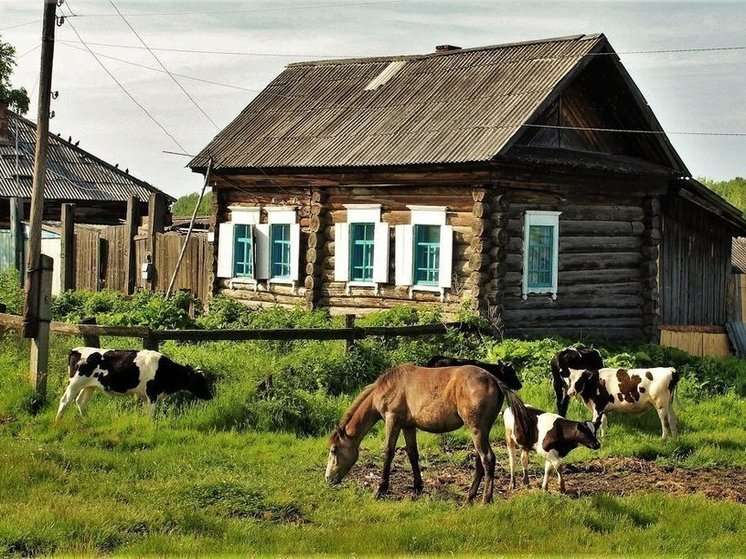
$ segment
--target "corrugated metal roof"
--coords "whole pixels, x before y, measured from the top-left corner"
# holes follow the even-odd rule
[[[582,35],[535,42],[456,50],[425,55],[293,63],[274,80],[190,163],[190,167],[205,168],[209,154],[214,158],[214,169],[290,167],[345,167],[451,163],[488,161],[502,151],[524,123],[531,119],[562,80],[591,52],[596,52],[608,44],[603,35]],[[404,63],[379,88],[366,90],[395,60]]]
[[[44,196],[50,200],[107,201],[127,201],[130,195],[135,195],[140,201],[147,202],[151,193],[162,191],[105,162],[71,143],[51,133],[49,137],[48,158]],[[10,197],[31,198],[32,178],[35,153],[36,124],[8,110],[8,127],[11,141],[9,145],[0,145],[0,197]],[[16,131],[18,135],[18,152],[15,147]],[[163,193],[171,202],[175,198]],[[18,167],[15,161],[18,153]]]
[[[733,270],[737,272],[737,273],[746,274],[746,238],[742,237],[734,237],[732,240],[732,249],[731,262]]]

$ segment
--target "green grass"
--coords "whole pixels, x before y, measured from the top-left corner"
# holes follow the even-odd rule
[[[532,555],[537,556],[732,556],[746,553],[746,507],[732,502],[707,500],[703,495],[677,496],[661,493],[636,493],[621,498],[602,494],[578,499],[531,489],[486,506],[464,506],[463,499],[375,500],[372,494],[349,481],[330,488],[323,479],[326,456],[325,437],[268,431],[274,409],[260,409],[263,401],[253,400],[257,381],[296,362],[269,344],[248,346],[233,344],[163,347],[174,358],[207,367],[218,379],[216,399],[197,403],[179,397],[162,408],[153,422],[132,399],[94,396],[88,418],[81,419],[72,407],[58,425],[52,421],[65,381],[65,356],[75,339],[55,338],[50,359],[50,401],[39,409],[24,382],[28,360],[25,344],[16,339],[0,340],[0,556],[52,555],[89,556],[299,555],[358,556]],[[568,457],[570,462],[599,457],[637,456],[684,468],[746,466],[746,400],[732,393],[699,399],[695,387],[684,383],[681,391],[680,438],[663,443],[658,440],[660,426],[654,412],[638,418],[611,416],[609,433],[598,454],[581,448]],[[462,464],[468,456],[460,443],[469,441],[462,430],[445,436],[424,435],[419,438],[423,462],[435,472],[442,463]],[[346,396],[326,396],[308,392],[311,411],[337,417],[350,398]],[[551,410],[549,382],[529,383],[520,393],[526,401]],[[382,434],[379,428],[363,442],[366,453],[380,468]],[[342,344],[330,343],[324,346],[330,360],[338,358]],[[105,345],[135,345],[128,340],[104,340]],[[493,440],[503,438],[499,420],[492,434]],[[575,403],[570,410],[577,418],[585,415]],[[505,454],[498,451],[499,467],[505,467]],[[312,356],[301,351],[297,359],[309,360]]]

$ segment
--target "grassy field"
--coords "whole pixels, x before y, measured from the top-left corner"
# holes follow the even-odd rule
[[[0,556],[63,555],[86,556],[300,555],[353,556],[529,555],[542,556],[746,556],[746,507],[742,503],[663,491],[637,491],[630,486],[623,497],[613,491],[578,497],[538,491],[539,463],[532,463],[532,489],[498,497],[493,505],[464,505],[464,489],[456,483],[448,497],[430,492],[417,500],[399,495],[378,502],[357,476],[338,487],[328,487],[322,478],[326,459],[325,436],[270,432],[273,419],[293,426],[293,406],[319,414],[318,424],[338,416],[350,397],[324,397],[310,393],[306,401],[280,401],[279,405],[254,399],[257,380],[276,370],[312,356],[285,356],[287,348],[244,344],[163,347],[166,353],[217,372],[216,399],[204,404],[177,397],[150,420],[134,401],[97,396],[92,399],[89,416],[82,420],[72,407],[58,425],[52,421],[65,380],[65,354],[75,339],[57,338],[52,348],[49,402],[39,408],[23,382],[28,359],[25,343],[13,337],[0,341]],[[568,460],[582,465],[595,458],[636,457],[673,471],[713,469],[724,477],[746,466],[746,399],[732,391],[699,399],[695,383],[682,384],[679,439],[659,442],[659,424],[654,412],[638,418],[611,418],[609,432],[599,453],[579,449]],[[428,488],[441,470],[469,472],[471,465],[466,435],[460,430],[451,435],[419,437]],[[382,434],[379,428],[366,439],[358,468],[380,472]],[[529,382],[520,395],[528,402],[551,409],[549,383]],[[327,360],[341,356],[341,343],[323,345]],[[408,467],[399,456],[395,464],[411,484]],[[496,445],[500,470],[507,461],[501,446]],[[497,442],[503,437],[499,420],[491,436]],[[572,405],[573,415],[582,416],[580,406]]]

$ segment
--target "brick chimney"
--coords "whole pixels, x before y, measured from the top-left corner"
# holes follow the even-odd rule
[[[9,134],[8,104],[6,101],[0,100],[0,145],[11,145],[12,143]]]
[[[445,45],[440,45],[436,46],[436,53],[439,54],[453,51],[457,50],[461,50],[461,47],[456,46],[448,44],[443,44]]]

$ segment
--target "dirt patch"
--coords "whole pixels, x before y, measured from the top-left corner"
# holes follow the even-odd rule
[[[688,469],[664,466],[643,459],[625,458],[596,459],[581,463],[565,465],[564,474],[567,495],[575,497],[587,496],[599,493],[622,496],[640,492],[658,492],[670,494],[702,494],[709,498],[746,503],[746,468]],[[474,454],[469,454],[468,465],[457,465],[446,461],[421,467],[425,487],[423,493],[431,498],[464,501],[474,473]],[[399,500],[412,498],[413,484],[411,469],[403,450],[398,450],[392,469],[388,499]],[[363,456],[349,475],[355,484],[374,492],[378,486],[381,470],[380,461],[374,461],[372,456]],[[507,489],[509,481],[508,466],[498,459],[495,487],[495,498],[508,498],[511,494]],[[521,469],[517,463],[516,476],[520,491],[540,489],[544,468],[532,463],[529,469],[529,488],[520,485]],[[549,491],[557,491],[557,476],[551,472]]]

